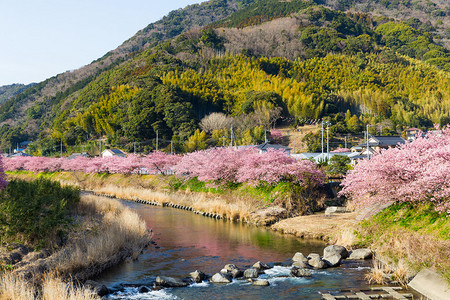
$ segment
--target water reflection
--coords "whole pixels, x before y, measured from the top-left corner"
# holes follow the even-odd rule
[[[112,296],[111,299],[198,299],[202,297],[209,299],[321,299],[319,292],[336,291],[345,288],[363,288],[367,286],[363,276],[368,266],[368,262],[344,262],[342,267],[318,271],[313,271],[313,278],[287,278],[290,269],[283,266],[288,264],[295,252],[310,253],[322,253],[325,245],[322,241],[300,239],[254,226],[206,218],[183,210],[142,205],[137,203],[125,202],[126,205],[135,209],[153,231],[155,245],[151,245],[140,257],[138,261],[127,261],[108,271],[96,280],[110,287],[118,286],[123,283],[151,286],[156,276],[160,275],[180,278],[197,269],[211,275],[222,269],[225,264],[233,263],[242,268],[250,266],[258,260],[278,266],[262,276],[270,281],[270,287],[256,287],[243,280],[238,280],[228,285],[201,284],[187,288],[169,289],[136,295],[137,289],[129,286],[121,295]]]
[[[156,245],[152,245],[136,262],[128,261],[102,275],[101,280],[106,284],[112,284],[120,282],[140,282],[146,278],[159,275],[174,276],[185,276],[196,268],[210,274],[217,272],[227,263],[234,263],[239,266],[248,266],[259,260],[266,262],[283,262],[291,258],[295,252],[302,252],[306,254],[313,252],[319,253],[323,251],[324,243],[320,241],[310,240],[305,241],[291,236],[281,234],[255,226],[207,218],[186,211],[168,208],[148,206],[130,202],[124,202],[131,207],[146,221],[148,228],[152,229]]]

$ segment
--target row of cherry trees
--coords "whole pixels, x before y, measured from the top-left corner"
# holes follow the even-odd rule
[[[363,160],[358,163],[353,170],[348,173],[342,184],[343,188],[340,194],[353,198],[356,205],[361,206],[374,203],[385,203],[389,201],[408,202],[412,204],[427,203],[433,203],[436,210],[450,214],[450,126],[446,128],[428,133],[425,137],[420,137],[411,143],[407,143],[398,147],[385,150],[368,160]]]
[[[136,173],[153,174],[171,172],[191,178],[196,177],[203,182],[228,183],[248,183],[257,184],[261,182],[266,182],[270,184],[276,184],[282,181],[287,181],[302,185],[323,183],[324,176],[323,172],[316,168],[315,164],[308,160],[298,161],[292,158],[284,152],[272,150],[261,154],[254,148],[235,149],[231,148],[215,148],[207,150],[198,151],[184,155],[171,155],[161,152],[154,152],[144,156],[130,155],[126,158],[119,157],[103,158],[97,157],[93,158],[79,157],[73,159],[41,157],[26,157],[4,158],[5,171],[27,170],[35,172],[76,171],[87,173],[119,173],[123,174]]]

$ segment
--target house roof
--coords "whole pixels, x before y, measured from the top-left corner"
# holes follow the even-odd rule
[[[369,146],[375,145],[378,146],[395,146],[399,144],[403,144],[407,141],[400,136],[372,136],[369,140]]]
[[[31,141],[22,141],[24,142],[20,142],[19,145],[22,146],[27,146],[33,142]]]
[[[113,153],[114,154],[125,154],[124,152],[118,149],[107,149],[102,152],[108,151]]]
[[[68,155],[67,159],[74,159],[78,157],[89,157],[89,155],[85,152],[81,153],[72,153],[69,157]]]
[[[23,152],[16,152],[18,153],[11,154],[10,157],[15,157],[22,156],[31,157],[32,155],[27,154]]]
[[[260,145],[256,146],[256,148],[262,150],[262,151],[266,151],[269,149],[279,150],[288,151],[293,149],[279,144],[271,144],[268,142],[266,142]]]

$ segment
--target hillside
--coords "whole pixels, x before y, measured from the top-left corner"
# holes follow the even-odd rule
[[[425,20],[414,19],[403,22],[355,10],[365,1],[349,1],[348,12],[344,13],[309,2],[294,0],[288,2],[273,0],[255,1],[210,1],[173,12],[166,17],[144,29],[117,49],[82,69],[58,75],[27,90],[0,107],[0,137],[2,150],[24,139],[36,141],[34,151],[48,155],[58,151],[61,139],[67,148],[103,138],[111,145],[116,145],[129,150],[138,142],[147,151],[155,147],[153,140],[157,134],[161,142],[174,141],[177,151],[183,151],[182,145],[188,138],[199,139],[193,135],[202,118],[212,112],[222,112],[234,118],[236,126],[236,139],[241,143],[256,143],[264,137],[264,128],[273,125],[273,116],[283,117],[287,125],[296,126],[304,120],[326,117],[333,123],[332,133],[360,133],[364,124],[383,124],[387,133],[397,131],[409,126],[426,128],[450,119],[450,54]],[[222,144],[222,136],[230,137],[228,131],[212,131],[208,143]],[[441,27],[445,27],[445,3],[437,2],[444,15],[435,18]],[[337,4],[328,0],[325,5],[332,7]],[[422,16],[428,18],[431,12],[424,12]]]
[[[28,88],[36,84],[32,84],[27,85],[21,84],[14,84],[10,85],[0,86],[0,104],[1,104],[16,96],[21,93]]]

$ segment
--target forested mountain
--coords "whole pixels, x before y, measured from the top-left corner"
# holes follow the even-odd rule
[[[259,0],[236,1],[216,0],[188,7],[171,13],[160,21],[147,27],[121,46],[90,65],[76,71],[59,75],[28,89],[0,107],[0,136],[2,149],[22,140],[34,140],[37,153],[49,155],[59,149],[61,139],[67,147],[106,137],[108,144],[131,148],[135,142],[145,142],[158,136],[160,140],[175,141],[177,146],[190,138],[190,142],[203,138],[200,131],[194,133],[203,117],[213,112],[221,112],[234,118],[236,139],[243,143],[259,142],[274,116],[292,120],[293,124],[302,120],[326,117],[332,121],[334,132],[359,132],[363,124],[384,124],[386,130],[393,132],[411,126],[427,128],[436,123],[445,123],[450,117],[450,51],[438,42],[435,26],[444,28],[450,13],[445,3],[436,0],[435,10],[428,11],[416,10],[426,16],[435,15],[433,24],[416,18],[401,21],[388,17],[355,11],[358,7],[372,3],[374,8],[388,6],[391,13],[407,3],[384,0],[300,1]],[[209,132],[218,145],[229,133],[223,129]],[[349,10],[342,12],[331,7]],[[148,150],[155,146],[149,143]]]
[[[28,88],[36,84],[23,85],[25,84],[12,84],[10,85],[0,86],[0,104],[5,102],[11,98],[15,97],[16,96]]]

